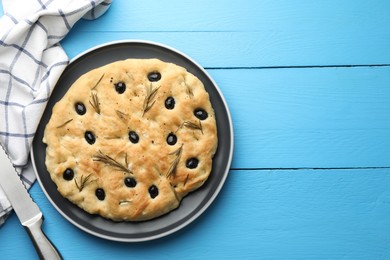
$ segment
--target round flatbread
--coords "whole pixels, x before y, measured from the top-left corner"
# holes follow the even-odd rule
[[[218,144],[215,116],[208,94],[200,80],[180,66],[155,59],[129,59],[115,62],[93,70],[80,77],[69,89],[63,98],[54,106],[50,120],[46,126],[43,141],[47,144],[46,155],[46,166],[61,195],[91,214],[97,214],[116,221],[138,221],[151,219],[169,212],[178,207],[183,197],[203,185],[211,172],[212,162]]]

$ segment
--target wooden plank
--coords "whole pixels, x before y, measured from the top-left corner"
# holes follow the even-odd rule
[[[390,31],[386,28],[390,21],[389,11],[390,1],[376,1],[374,5],[369,1],[322,1],[259,1],[255,0],[239,1],[183,1],[178,0],[165,2],[164,13],[157,8],[155,2],[149,1],[115,1],[107,14],[96,21],[82,21],[72,30],[81,37],[99,38],[95,42],[104,42],[116,39],[131,38],[152,39],[176,46],[190,54],[201,53],[200,61],[207,66],[294,66],[372,64],[390,64],[390,54],[387,50],[390,43]],[[100,36],[90,36],[91,32],[96,32]],[[208,59],[218,64],[208,64]]]
[[[80,259],[90,259],[94,258],[105,259],[158,259],[165,258],[218,259],[223,257],[233,259],[388,259],[390,255],[389,247],[390,239],[390,219],[386,217],[390,214],[390,169],[362,170],[354,170],[313,170],[283,171],[231,171],[226,183],[216,200],[206,212],[190,226],[166,238],[146,243],[116,243],[93,237],[77,229],[58,214],[44,196],[38,185],[33,186],[32,195],[42,209],[46,217],[44,229],[53,240],[65,258],[76,255]],[[4,259],[28,259],[35,255],[32,246],[15,216],[10,219],[2,228],[0,234],[0,250]]]
[[[375,1],[375,5],[370,1],[359,1],[347,0],[342,2],[335,0],[322,0],[313,2],[309,0],[294,1],[284,0],[269,1],[263,0],[250,0],[242,1],[220,0],[216,1],[198,0],[186,1],[174,0],[164,1],[164,13],[155,1],[151,0],[140,1],[130,0],[113,2],[107,14],[92,23],[90,27],[85,24],[77,29],[83,31],[101,31],[235,31],[262,31],[275,34],[287,31],[305,33],[313,32],[317,35],[333,33],[346,37],[350,34],[367,32],[372,29],[377,30],[385,25],[389,20],[388,12],[390,5],[389,1],[383,0]]]
[[[209,70],[212,76],[220,86],[230,108],[235,131],[235,152],[233,160],[233,168],[251,168],[352,167],[386,167],[390,166],[390,97],[390,67],[378,67],[374,68],[341,68],[282,69],[228,70]]]
[[[174,0],[165,2],[165,11],[161,12],[154,1],[130,1],[115,1],[105,15],[94,21],[81,21],[77,23],[63,43],[71,57],[90,47],[113,40],[124,39],[144,39],[158,41],[175,47],[195,58],[205,67],[257,67],[280,66],[322,66],[376,64],[390,64],[390,53],[388,49],[390,42],[390,30],[386,27],[390,22],[389,10],[390,2],[385,0],[377,1],[373,4],[369,1],[322,1],[264,1],[250,0],[245,2],[239,1],[185,1]],[[73,41],[80,43],[74,47]]]
[[[82,32],[74,30],[61,42],[70,58],[75,56],[89,48],[112,41],[119,40],[139,39],[159,42],[175,48],[187,54],[206,67],[260,67],[295,66],[330,66],[370,64],[390,64],[390,52],[386,50],[390,44],[390,31],[383,32],[383,40],[375,39],[369,35],[362,39],[358,36],[350,38],[340,37],[332,37],[325,39],[318,37],[307,38],[300,35],[286,33],[275,35],[271,35],[260,32],[135,32]],[[94,28],[91,22],[91,31]]]

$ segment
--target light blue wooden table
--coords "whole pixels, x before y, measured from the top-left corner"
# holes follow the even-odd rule
[[[72,57],[89,48],[109,41],[125,39],[140,39],[156,41],[173,47],[187,54],[204,66],[220,87],[230,108],[235,131],[235,146],[233,162],[225,186],[211,207],[197,220],[185,228],[165,238],[143,243],[123,243],[104,240],[81,231],[66,220],[53,208],[36,182],[30,192],[46,217],[44,229],[66,259],[336,259],[390,259],[390,1],[324,0],[320,1],[302,0],[298,1],[232,0],[153,1],[115,0],[110,10],[96,21],[80,21],[62,43],[68,55]],[[33,259],[37,256],[27,235],[16,218],[14,214],[0,230],[0,259]]]

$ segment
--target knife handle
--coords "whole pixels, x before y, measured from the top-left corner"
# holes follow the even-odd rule
[[[42,216],[36,221],[28,225],[24,226],[32,241],[41,260],[42,259],[62,259],[62,257],[55,247],[51,242],[46,236],[42,230],[43,216]]]

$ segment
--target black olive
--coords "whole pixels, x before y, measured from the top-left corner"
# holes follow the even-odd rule
[[[100,200],[104,200],[105,198],[105,191],[101,188],[97,188],[95,192],[96,197]]]
[[[171,110],[172,109],[175,107],[175,102],[174,98],[170,96],[171,97],[168,97],[165,101],[165,106],[166,108]]]
[[[147,77],[148,77],[148,80],[152,82],[155,82],[160,80],[161,78],[161,74],[159,72],[153,71],[155,72],[150,72]]]
[[[205,120],[208,116],[208,113],[204,110],[200,108],[194,110],[194,114],[197,118],[201,120]]]
[[[157,187],[154,185],[153,185],[148,189],[150,190],[148,190],[151,197],[153,199],[158,196],[159,192]]]
[[[125,185],[128,187],[132,188],[136,186],[137,184],[137,183],[135,179],[130,177],[126,177],[124,180]]]
[[[139,138],[138,134],[134,131],[130,131],[129,134],[129,139],[133,144],[134,142],[134,144],[139,142]]]
[[[175,145],[177,142],[177,136],[173,133],[169,133],[169,135],[168,135],[166,140],[169,145]]]
[[[123,94],[125,92],[126,88],[126,84],[123,82],[119,82],[115,84],[114,83],[115,89],[119,94]]]
[[[91,131],[86,131],[85,134],[85,138],[87,142],[91,145],[95,143],[96,139],[94,135]]]
[[[82,115],[84,115],[86,112],[86,108],[84,104],[80,102],[77,102],[74,107],[75,107],[75,109],[77,113],[77,114]]]
[[[190,169],[193,169],[197,167],[199,162],[200,161],[196,158],[191,158],[187,160],[186,163],[186,167]]]
[[[68,168],[63,172],[63,179],[67,180],[68,181],[72,180],[74,177],[74,171],[72,169]]]

